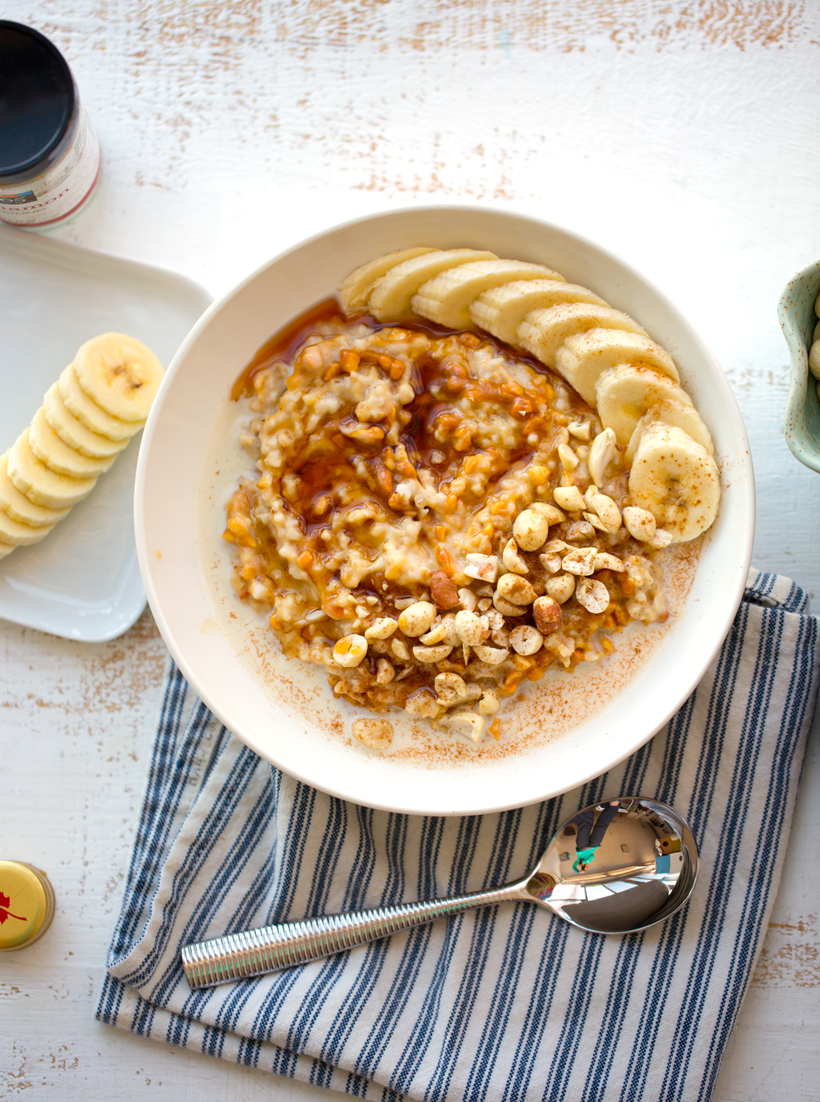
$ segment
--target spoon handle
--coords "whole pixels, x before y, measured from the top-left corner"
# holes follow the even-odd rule
[[[453,916],[466,910],[520,897],[520,885],[509,885],[499,889],[460,895],[452,898],[383,907],[372,910],[325,916],[234,933],[218,938],[185,946],[181,954],[184,973],[191,988],[198,989],[236,980],[274,972],[322,958],[445,917]]]

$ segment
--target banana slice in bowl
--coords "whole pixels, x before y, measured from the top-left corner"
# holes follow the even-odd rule
[[[657,421],[646,426],[638,445],[629,478],[629,493],[634,506],[645,509],[654,516],[659,527],[671,534],[673,542],[686,542],[694,539],[711,526],[717,514],[720,498],[720,476],[714,460],[707,450],[683,430]]]
[[[666,400],[672,400],[681,405],[693,406],[691,398],[673,379],[652,369],[628,364],[620,364],[602,373],[596,382],[596,403],[602,424],[613,429],[618,443],[624,447],[628,445],[638,422],[652,406]]]
[[[555,358],[555,368],[592,407],[596,404],[596,384],[603,372],[620,364],[631,364],[642,367],[649,367],[679,383],[679,375],[673,359],[666,350],[645,335],[617,329],[596,328],[569,336],[557,351]]]
[[[350,316],[367,310],[370,295],[377,281],[393,268],[406,261],[435,250],[429,247],[416,247],[394,251],[374,259],[356,269],[345,278],[338,289],[338,295],[343,311]]]
[[[710,455],[714,455],[714,446],[710,432],[693,405],[683,403],[674,398],[668,398],[651,405],[646,413],[637,422],[624,455],[624,461],[627,467],[631,466],[644,431],[652,422],[659,422],[682,429],[708,451]]]
[[[471,306],[478,296],[492,288],[515,281],[522,282],[533,280],[560,280],[559,274],[542,265],[505,259],[472,262],[446,269],[421,286],[411,301],[412,310],[418,314],[455,330],[468,329],[472,326]]]
[[[536,310],[550,308],[554,306],[579,302],[603,306],[609,306],[604,300],[587,288],[567,282],[556,273],[552,278],[529,281],[526,285],[519,282],[505,284],[482,293],[472,305],[470,311],[473,322],[494,336],[512,345],[516,345],[518,328],[523,319]]]
[[[517,332],[517,343],[535,356],[548,367],[554,367],[558,349],[570,336],[592,329],[602,328],[623,330],[648,336],[643,328],[628,315],[611,307],[579,302],[532,311],[519,325]]]
[[[369,298],[368,307],[370,313],[379,320],[398,320],[409,315],[412,310],[412,299],[422,285],[443,271],[470,262],[499,259],[494,253],[467,249],[436,250],[405,261],[392,268],[377,281]]]

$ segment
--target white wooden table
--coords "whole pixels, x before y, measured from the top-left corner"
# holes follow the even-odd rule
[[[780,433],[787,383],[787,352],[774,315],[778,292],[793,272],[820,256],[820,8],[811,0],[750,0],[724,6],[670,0],[574,0],[413,4],[402,0],[326,0],[322,3],[202,0],[4,0],[0,16],[30,23],[51,36],[67,57],[102,140],[106,169],[94,203],[78,223],[56,234],[85,245],[182,271],[219,294],[281,248],[327,225],[359,213],[418,202],[509,204],[587,235],[629,260],[668,292],[710,340],[733,383],[749,430],[758,482],[757,566],[789,574],[814,594],[820,583],[817,521],[820,480],[793,460]],[[129,1099],[316,1099],[324,1092],[133,1037],[97,1024],[93,1015],[128,860],[161,681],[164,650],[149,612],[128,634],[109,644],[76,644],[0,622],[0,751],[2,763],[0,854],[25,858],[50,872],[60,906],[53,927],[38,946],[0,960],[0,1098]],[[715,1097],[720,1102],[806,1101],[818,1097],[820,992],[816,823],[820,814],[820,768],[815,737],[804,777],[786,870],[765,948],[728,1052]]]

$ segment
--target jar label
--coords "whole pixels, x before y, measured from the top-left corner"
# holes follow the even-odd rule
[[[82,107],[74,140],[59,161],[41,175],[16,185],[0,183],[0,220],[19,226],[43,226],[62,220],[78,209],[93,190],[100,169],[100,149],[98,139],[84,108]]]

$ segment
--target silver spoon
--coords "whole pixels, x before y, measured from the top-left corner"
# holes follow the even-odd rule
[[[524,879],[494,890],[481,891],[449,898],[320,917],[240,932],[185,947],[181,952],[184,972],[191,988],[196,989],[281,970],[321,958],[476,907],[510,901],[532,901],[585,931],[612,934],[624,934],[643,930],[671,916],[689,899],[695,884],[699,860],[695,840],[685,821],[672,808],[647,798],[623,797],[604,805],[596,805],[577,813],[558,830],[535,869]],[[585,867],[577,854],[594,820],[593,845],[610,816],[599,847]],[[596,807],[604,809],[596,818]]]

